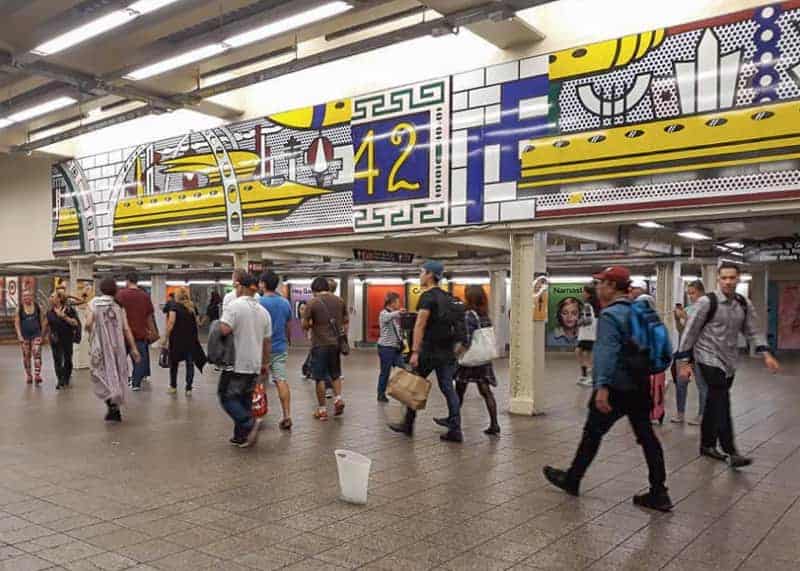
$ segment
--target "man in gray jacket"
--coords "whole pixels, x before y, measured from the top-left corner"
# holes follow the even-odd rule
[[[730,406],[730,391],[734,379],[738,357],[738,338],[740,331],[763,357],[765,365],[773,374],[780,369],[779,363],[770,353],[764,337],[756,328],[756,312],[751,302],[735,291],[740,279],[740,269],[735,263],[725,262],[720,265],[718,271],[718,289],[699,299],[696,304],[696,309],[687,322],[676,357],[681,378],[691,378],[694,374],[689,361],[693,359],[709,390],[702,422],[700,454],[721,461],[727,461],[734,469],[752,464],[752,459],[739,454],[735,445]],[[717,441],[722,449],[721,453],[717,448]]]

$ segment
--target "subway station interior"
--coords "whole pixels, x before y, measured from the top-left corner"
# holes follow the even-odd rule
[[[0,556],[0,570],[404,569],[485,570],[795,570],[800,564],[800,245],[800,6],[795,0],[0,0]],[[241,451],[218,394],[225,373],[208,363],[184,392],[184,362],[172,391],[163,340],[151,342],[145,382],[123,389],[122,422],[108,422],[98,391],[96,329],[74,338],[71,382],[62,388],[54,342],[45,333],[33,384],[28,353],[38,347],[21,328],[27,316],[49,316],[54,292],[63,292],[81,327],[94,321],[103,281],[127,288],[132,273],[152,303],[157,331],[169,331],[176,298],[195,308],[198,341],[207,348],[215,296],[242,291],[235,271],[280,276],[277,294],[288,300],[286,383],[291,393],[291,429],[274,373],[263,378],[269,410],[252,429],[259,443]],[[575,498],[547,482],[543,467],[570,467],[603,387],[600,350],[585,371],[577,359],[587,287],[615,266],[624,266],[668,332],[677,365],[661,376],[661,412],[645,422],[662,446],[671,511],[647,509],[630,501],[648,489],[648,466],[627,419],[610,429]],[[468,388],[460,403],[462,442],[441,442],[440,420],[453,418],[437,379],[410,437],[387,427],[405,419],[403,402],[377,400],[382,310],[393,292],[405,317],[422,315],[430,260],[443,264],[441,288],[461,301],[480,285],[493,331],[497,431],[488,435],[484,387]],[[746,326],[731,338],[737,372],[723,375],[738,452],[753,462],[739,467],[703,454],[710,412],[694,372],[679,406],[680,312],[703,303],[688,294],[698,284],[741,305]],[[305,326],[316,277],[331,279],[347,316],[350,354],[341,356],[342,393],[329,400],[331,420],[320,420],[316,382],[304,370],[313,342]],[[345,489],[349,454],[369,459],[366,503],[349,501]],[[404,325],[399,353],[409,365],[418,347]],[[723,292],[722,271],[736,267],[735,297]],[[596,347],[606,346],[599,308]]]

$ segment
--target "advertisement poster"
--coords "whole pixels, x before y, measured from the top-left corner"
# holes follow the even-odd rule
[[[302,329],[301,321],[305,305],[312,299],[312,292],[310,286],[305,286],[291,285],[290,294],[290,302],[293,314],[289,326],[290,340],[292,344],[301,345],[308,345],[309,342],[305,333]]]
[[[384,307],[386,295],[390,292],[396,292],[400,297],[400,304],[405,307],[405,288],[404,284],[390,285],[376,285],[370,284],[367,288],[367,325],[366,342],[377,342],[380,334],[379,316]]]
[[[6,280],[6,307],[10,309],[15,309],[18,305],[19,298],[18,291],[18,277],[7,277]]]
[[[581,300],[584,283],[556,283],[550,285],[548,292],[548,310],[549,316],[547,324],[547,334],[546,345],[550,348],[574,348],[577,344],[578,321],[582,304]]]
[[[800,283],[781,283],[780,295],[778,307],[778,349],[784,350],[791,349],[800,349]]]

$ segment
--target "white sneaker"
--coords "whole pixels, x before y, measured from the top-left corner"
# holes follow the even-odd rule
[[[688,421],[688,424],[693,426],[697,426],[702,424],[702,417],[703,416],[699,415],[692,418]]]
[[[586,377],[584,382],[583,383],[584,386],[591,387],[593,386],[593,381],[591,377]]]
[[[672,418],[671,417],[670,422],[678,424],[683,424],[685,419],[683,414],[678,414]]]
[[[585,386],[586,384],[587,378],[584,376],[580,376],[577,382],[578,385]]]

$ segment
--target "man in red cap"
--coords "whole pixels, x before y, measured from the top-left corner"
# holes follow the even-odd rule
[[[589,413],[584,427],[582,439],[570,468],[566,471],[547,466],[543,470],[548,481],[572,495],[578,496],[581,480],[598,451],[603,437],[620,418],[627,415],[638,443],[642,446],[649,470],[650,492],[634,496],[633,501],[635,505],[667,512],[673,506],[665,485],[666,473],[662,447],[654,432],[649,418],[650,410],[649,378],[646,373],[634,373],[629,365],[631,302],[629,295],[631,281],[629,269],[621,266],[613,266],[593,276],[598,281],[597,290],[598,298],[605,308],[598,321],[597,336],[593,354],[593,393],[589,403]]]

